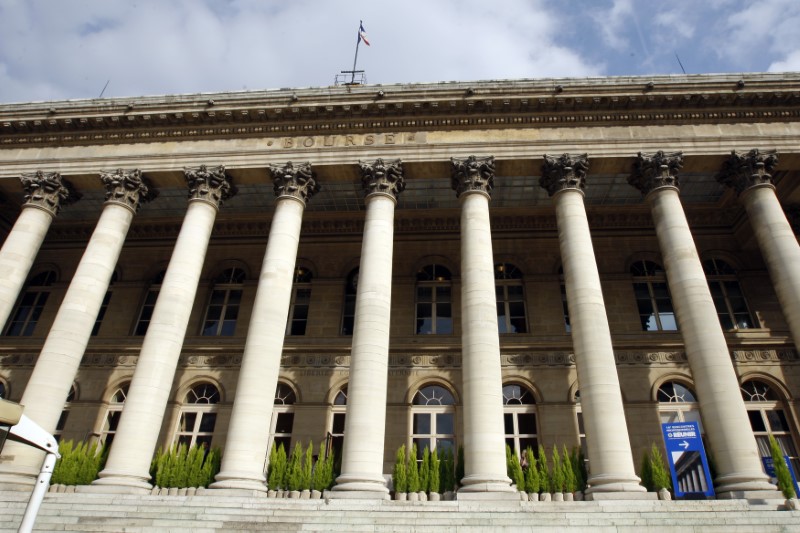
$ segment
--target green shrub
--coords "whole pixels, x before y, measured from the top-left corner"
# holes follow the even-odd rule
[[[106,450],[104,446],[99,446],[96,442],[90,445],[81,441],[76,447],[71,440],[59,444],[59,453],[62,457],[56,461],[50,483],[68,485],[87,485],[96,479],[105,462],[106,456]]]
[[[393,482],[395,493],[403,493],[408,491],[408,482],[406,462],[406,450],[405,445],[401,445],[396,454],[396,459],[393,474]]]
[[[540,444],[538,448],[538,455],[537,466],[539,471],[540,489],[541,493],[547,493],[552,491],[551,477],[548,468],[548,463],[544,447]]]
[[[525,491],[525,479],[523,471],[521,465],[517,456],[514,452],[511,455],[511,463],[510,467],[511,473],[511,478],[514,483],[519,491]]]
[[[302,475],[303,451],[300,443],[296,443],[293,449],[287,465],[287,477],[288,475],[287,486],[288,490],[293,491],[297,491],[302,490]]]
[[[785,461],[784,456],[774,436],[770,435],[769,440],[771,456],[773,460],[774,469],[777,480],[777,488],[781,491],[785,498],[789,499],[795,496],[795,491],[793,485],[790,471]]]
[[[218,449],[207,450],[204,446],[194,446],[190,449],[184,444],[172,447],[165,452],[159,449],[156,455],[151,473],[155,485],[164,488],[206,487],[213,482],[216,475],[219,471],[221,455]]]
[[[565,485],[564,473],[561,458],[557,446],[554,444],[552,455],[552,468],[550,477],[551,481],[551,490],[554,492],[563,492]]]
[[[525,451],[525,456],[528,464],[525,473],[525,491],[532,494],[540,492],[540,482],[539,469],[535,455],[532,449],[529,446]]]
[[[416,492],[420,491],[420,486],[419,469],[417,461],[417,445],[414,443],[411,448],[408,459],[408,465],[407,469],[408,475],[408,492]]]
[[[576,491],[584,491],[586,487],[586,481],[587,475],[582,448],[578,447],[574,448],[570,459],[571,459],[573,470],[576,480]]]
[[[440,493],[440,467],[441,469],[440,461],[438,457],[437,450],[434,450],[430,456],[429,493]]]
[[[642,457],[641,464],[640,473],[641,483],[648,491],[652,492],[656,490],[653,481],[653,475],[651,467],[651,461],[649,452],[645,452]]]
[[[428,492],[429,488],[430,470],[430,452],[428,447],[426,447],[423,452],[423,457],[420,468],[419,476],[419,480],[420,490],[424,492]]]
[[[311,490],[312,486],[312,477],[313,455],[313,444],[310,440],[306,450],[301,471],[301,477],[300,490]]]
[[[577,477],[573,466],[573,462],[567,449],[566,445],[563,445],[562,454],[563,459],[562,464],[562,468],[564,480],[564,491],[568,493],[574,493],[577,489],[578,484],[577,481]]]
[[[461,483],[465,476],[465,456],[463,446],[459,445],[457,453],[457,462],[455,466],[455,471],[454,486]]]
[[[454,490],[455,488],[454,462],[452,450],[445,448],[442,453],[440,461],[440,483],[442,492],[448,492]]]
[[[334,482],[334,458],[333,450],[326,454],[324,441],[320,443],[316,467],[314,468],[312,485],[314,490],[323,491],[330,488]]]
[[[657,491],[663,488],[666,489],[671,490],[671,475],[665,463],[659,447],[654,443],[653,443],[650,451],[649,466],[652,478],[652,484],[655,491]]]
[[[283,490],[286,486],[287,455],[283,443],[279,444],[273,444],[268,466],[268,488],[276,490]]]

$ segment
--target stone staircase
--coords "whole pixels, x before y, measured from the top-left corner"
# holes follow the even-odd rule
[[[658,501],[530,502],[452,501],[440,502],[407,502],[351,500],[297,500],[217,496],[206,493],[193,496],[149,496],[82,493],[48,493],[36,521],[35,531],[128,532],[196,532],[259,531],[282,532],[317,531],[376,532],[414,531],[419,532],[619,532],[741,533],[800,532],[800,511],[785,511],[780,500]],[[0,492],[0,532],[16,532],[27,501],[27,493]]]

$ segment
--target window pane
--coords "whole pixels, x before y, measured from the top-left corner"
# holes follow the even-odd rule
[[[427,413],[415,413],[413,416],[413,426],[412,433],[417,434],[431,434],[431,421],[430,419],[431,415]]]
[[[225,320],[219,335],[224,336],[230,336],[234,335],[236,326],[236,320]]]
[[[510,322],[512,326],[512,332],[519,333],[526,333],[527,329],[526,322],[524,318],[511,318]]]
[[[436,329],[437,334],[452,334],[452,318],[446,317],[437,317],[436,323],[437,331]]]
[[[678,329],[678,328],[675,316],[673,313],[667,313],[665,314],[659,314],[659,318],[661,319],[662,329],[666,331],[674,331]]]
[[[182,413],[180,422],[179,431],[184,432],[190,432],[194,430],[197,413]]]
[[[535,438],[519,438],[520,445],[520,449],[523,451],[529,448],[536,451],[538,447],[538,440]]]
[[[292,432],[294,413],[278,413],[277,418],[275,430],[276,433],[290,433]]]
[[[505,434],[509,435],[510,434],[514,434],[513,413],[504,413],[504,418]]]
[[[423,456],[424,450],[425,448],[431,449],[431,439],[427,438],[414,438],[412,443],[415,443],[417,447],[417,455],[416,459],[421,460]]]
[[[437,317],[448,317],[446,318],[452,317],[451,303],[438,303],[437,306]]]
[[[213,432],[214,430],[217,414],[215,413],[202,413],[199,430],[200,432],[209,433]]]
[[[765,413],[767,417],[770,427],[772,431],[789,431],[787,420],[782,410],[776,409],[778,410],[767,410]]]
[[[533,413],[518,413],[517,416],[518,420],[519,434],[537,434],[536,423],[536,415]]]
[[[454,415],[450,413],[436,413],[436,430],[437,434],[445,434],[449,435],[454,433]]]
[[[449,286],[436,287],[436,292],[437,302],[449,302],[451,298],[451,287]]]
[[[201,436],[196,436],[195,443],[197,446],[205,448],[207,451],[211,446],[212,436],[203,435]]]
[[[766,427],[760,411],[748,411],[748,416],[750,420],[751,426],[753,431],[766,432]]]
[[[432,287],[419,286],[421,287],[417,287],[417,297],[418,301],[423,302],[428,302],[432,301],[433,289]]]
[[[344,433],[345,423],[345,413],[335,413],[333,416],[332,433],[340,434]]]
[[[438,450],[438,454],[440,457],[445,450],[449,450],[451,454],[454,453],[455,444],[453,439],[445,438],[438,438],[436,441],[436,449]]]

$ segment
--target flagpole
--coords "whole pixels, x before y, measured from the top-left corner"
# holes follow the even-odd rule
[[[354,63],[351,76],[351,85],[354,84],[354,80],[357,61],[358,54],[358,50],[361,40],[361,26],[363,25],[363,21],[360,20],[360,24],[359,28],[357,32],[358,37],[357,40],[357,44],[355,52]]]

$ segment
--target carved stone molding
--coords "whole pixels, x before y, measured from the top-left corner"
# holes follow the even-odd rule
[[[753,149],[745,154],[738,153],[734,150],[724,163],[722,171],[716,175],[716,179],[722,184],[732,188],[739,194],[751,187],[764,184],[771,185],[772,181],[772,172],[778,162],[777,151],[761,151],[757,149]]]
[[[359,164],[362,176],[362,185],[366,196],[373,194],[380,193],[389,195],[396,199],[405,188],[405,184],[403,172],[402,161],[398,159],[390,161],[385,161],[380,157],[372,163],[360,161]]]
[[[157,195],[156,191],[150,188],[143,180],[139,169],[125,170],[121,169],[117,169],[112,171],[105,171],[101,173],[101,180],[106,189],[106,202],[119,204],[136,212],[141,205],[153,199]]]
[[[666,153],[661,151],[650,154],[639,152],[633,166],[633,171],[628,180],[629,184],[636,188],[645,196],[653,190],[662,187],[674,187],[679,188],[679,182],[678,173],[682,167],[683,161],[682,152]]]
[[[588,154],[569,156],[571,155],[566,153],[556,157],[552,157],[546,154],[544,156],[544,162],[541,168],[542,175],[539,181],[540,186],[546,190],[551,197],[557,192],[567,189],[575,189],[581,191],[585,188],[585,179],[589,166]]]
[[[236,189],[233,185],[231,179],[225,174],[225,167],[221,165],[216,167],[208,168],[205,164],[198,167],[185,167],[184,172],[186,181],[189,188],[189,198],[192,200],[202,200],[218,208],[227,200],[236,194]]]
[[[289,196],[301,200],[305,205],[321,188],[317,182],[310,162],[302,163],[295,165],[290,161],[283,165],[269,165],[268,169],[273,180],[275,196],[279,198],[282,196]]]
[[[451,158],[451,186],[459,198],[464,193],[470,191],[480,191],[490,196],[494,186],[495,168],[494,157],[490,156],[478,158],[474,156],[470,156],[466,158]]]
[[[57,172],[44,172],[40,170],[33,173],[25,173],[20,176],[20,180],[25,193],[24,199],[26,206],[33,206],[46,210],[55,217],[62,207],[77,201],[80,197],[66,180]]]

